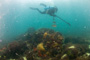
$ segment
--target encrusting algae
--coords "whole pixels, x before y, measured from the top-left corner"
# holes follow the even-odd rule
[[[46,31],[43,35],[43,38],[46,38],[48,34]]]
[[[45,51],[45,47],[44,49],[43,43],[39,43],[37,46],[37,50],[40,51]]]
[[[53,46],[51,47],[55,47],[59,45],[57,42],[54,42]]]

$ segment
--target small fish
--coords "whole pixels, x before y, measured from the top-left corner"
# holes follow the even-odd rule
[[[52,25],[52,27],[56,27],[56,25]]]

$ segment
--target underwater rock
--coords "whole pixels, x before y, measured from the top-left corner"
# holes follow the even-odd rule
[[[90,60],[90,55],[84,54],[84,55],[78,57],[74,60]]]
[[[86,53],[83,55],[89,57],[90,55],[90,53]]]
[[[0,60],[7,60],[6,56],[0,56]]]
[[[35,32],[35,28],[31,27],[27,30],[27,32],[25,33],[32,34]]]
[[[61,34],[58,32],[54,32],[54,30],[51,34],[50,32],[52,31],[46,31],[42,34],[42,38],[43,36],[45,37],[41,39],[43,39],[44,46],[43,46],[45,50],[44,55],[42,53],[43,57],[46,56],[50,57],[48,56],[53,57],[54,57],[59,54],[61,53],[62,49],[62,42],[63,38]]]
[[[17,39],[17,41],[9,43],[6,47],[6,49],[1,53],[0,54],[1,55],[0,60],[8,60],[12,58],[12,59],[19,60],[83,60],[87,59],[85,60],[90,60],[90,47],[88,43],[84,41],[86,40],[85,39],[77,37],[66,37],[65,40],[65,42],[64,39],[61,33],[59,32],[55,32],[55,31],[51,29],[43,28],[40,29],[35,31],[33,28],[30,28],[27,32],[26,31],[24,35],[23,33],[23,36],[19,37],[19,39]],[[64,43],[62,42],[64,41]]]
[[[33,44],[34,46],[37,46],[37,44],[38,44],[43,41],[47,39],[50,40],[52,36],[52,39],[55,38],[55,39],[59,39],[60,40],[60,39],[62,40],[63,39],[61,33],[58,32],[56,33],[54,32],[54,30],[51,29],[42,28],[42,29],[40,29],[34,32],[34,34],[32,35],[32,37],[27,41]],[[55,36],[55,34],[58,34]],[[56,36],[57,36],[57,37]],[[56,37],[56,38],[55,37]],[[52,41],[52,40],[51,40]]]
[[[87,51],[88,53],[89,48],[88,50],[88,45],[86,44],[73,44],[69,43],[65,45],[63,49],[64,49],[64,54],[68,54],[67,55],[70,59],[74,59],[77,58],[77,57],[82,55],[86,53]]]
[[[24,60],[24,58],[22,57],[19,58],[15,60]]]
[[[70,43],[70,42],[74,44],[90,44],[89,40],[83,37],[66,37],[64,43]]]
[[[26,55],[27,59],[31,59],[34,60],[36,56],[37,57],[42,58],[46,58],[46,59],[50,57],[56,57],[57,55],[61,53],[62,49],[62,45],[63,37],[61,33],[57,32],[54,31],[54,30],[42,28],[43,29],[40,29],[34,32],[34,33],[30,39],[31,40],[27,40],[28,44],[31,44],[33,50],[29,53],[26,53],[27,57]],[[56,59],[57,58],[55,58],[55,59]]]
[[[35,60],[35,56],[33,52],[28,52],[26,55],[27,60]]]
[[[88,47],[90,50],[90,45]]]
[[[4,52],[2,56],[6,56],[6,58],[9,58],[7,59],[12,58],[17,58],[21,56],[19,55],[22,55],[27,48],[25,45],[25,43],[13,42],[9,44],[6,51]]]

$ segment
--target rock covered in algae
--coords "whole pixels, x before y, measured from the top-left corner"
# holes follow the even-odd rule
[[[76,60],[90,60],[90,55],[87,55],[87,53],[83,55],[76,58]],[[89,54],[90,54],[90,53],[89,52]]]
[[[76,59],[77,57],[82,55],[86,53],[87,51],[88,53],[89,48],[88,50],[88,45],[84,44],[75,44],[69,43],[65,45],[63,50],[65,50],[63,52],[65,55],[66,53],[70,60],[71,59]]]
[[[89,39],[88,39],[84,37],[66,37],[64,43],[70,43],[70,42],[74,44],[90,44],[90,43]]]
[[[80,42],[82,41],[78,41],[81,43],[79,44],[80,43],[76,43],[76,41],[71,41],[74,40],[80,40],[82,38],[74,38],[76,37],[72,38],[65,38],[65,43],[63,43],[64,40],[62,39],[64,39],[61,33],[59,32],[55,32],[54,30],[45,28],[43,28],[32,32],[28,30],[28,33],[27,31],[24,35],[23,33],[24,36],[20,37],[19,38],[17,42],[12,42],[9,44],[8,45],[6,50],[1,56],[0,60],[7,60],[11,58],[15,59],[16,60],[23,60],[27,59],[28,60],[83,60],[87,59],[85,60],[90,60],[90,50],[89,45],[82,43]],[[24,56],[26,57],[23,57]]]
[[[9,58],[7,59],[11,58],[16,59],[14,58],[19,58],[20,54],[21,56],[27,48],[25,43],[23,42],[24,43],[15,42],[17,41],[13,42],[12,42],[8,44],[6,51],[5,50],[3,54],[2,55],[2,56],[6,56],[6,58]]]
[[[55,30],[49,29],[41,28],[43,29],[40,29],[34,32],[34,33],[30,40],[27,41],[31,43],[32,46],[33,44],[32,50],[33,48],[33,51],[29,53],[27,53],[27,57],[26,55],[27,59],[32,59],[35,60],[33,59],[39,60],[37,59],[43,60],[44,57],[45,59],[46,60],[47,60],[52,57],[55,57],[62,52],[62,45],[63,37],[61,33],[57,32],[53,31]],[[57,58],[52,58],[55,59]]]
[[[61,33],[53,31],[54,30],[46,29],[41,29],[35,32],[37,33],[35,34],[39,35],[38,38],[36,37],[34,37],[38,39],[37,40],[37,42],[39,38],[41,40],[41,42],[40,40],[38,44],[37,45],[37,50],[39,50],[39,53],[38,51],[36,52],[40,55],[37,55],[42,58],[43,57],[56,57],[56,55],[60,54],[62,50],[62,43],[63,37]],[[45,52],[42,52],[43,51]]]

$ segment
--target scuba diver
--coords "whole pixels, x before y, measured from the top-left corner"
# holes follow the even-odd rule
[[[67,22],[60,17],[54,14],[58,11],[58,10],[56,6],[54,7],[50,7],[49,5],[49,7],[42,3],[40,5],[45,7],[44,10],[45,11],[41,11],[37,8],[30,7],[30,9],[35,10],[36,10],[40,13],[43,14],[47,14],[54,17],[53,18],[53,20],[55,16],[56,17],[68,24],[70,27],[71,25],[71,24]]]

